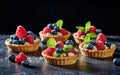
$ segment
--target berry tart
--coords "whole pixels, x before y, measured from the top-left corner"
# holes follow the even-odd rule
[[[44,27],[42,31],[39,32],[39,34],[41,38],[45,38],[47,41],[49,38],[53,38],[57,41],[63,41],[64,42],[70,37],[71,33],[64,28],[62,28],[63,24],[63,20],[59,20],[55,23],[50,23],[45,27]]]
[[[73,33],[73,37],[76,43],[79,44],[82,42],[83,42],[83,40],[86,34],[90,33],[94,33],[92,34],[99,32],[101,32],[101,29],[96,29],[96,27],[90,24],[92,23],[89,21],[87,23],[86,21],[85,27],[83,26],[77,26],[75,27],[79,30],[77,32]]]
[[[35,35],[32,31],[28,31],[21,25],[19,25],[16,30],[16,33],[11,35],[10,36],[10,37],[5,40],[5,43],[8,49],[9,50],[15,52],[32,52],[38,50],[40,43],[40,39],[36,36],[38,35]]]
[[[47,41],[47,44],[48,48],[42,51],[42,55],[45,60],[45,61],[47,64],[56,65],[68,65],[75,64],[78,58],[80,51],[74,48],[73,46],[74,42],[72,40],[68,40],[64,43],[61,41],[59,41],[55,42],[57,41],[53,38],[49,38]]]
[[[97,58],[104,58],[111,57],[116,49],[116,45],[113,43],[107,40],[106,36],[104,36],[106,35],[102,33],[101,29],[99,29],[97,30],[96,28],[96,32],[88,33],[84,36],[84,38],[83,42],[79,44],[79,48],[81,52],[81,54],[88,57]]]

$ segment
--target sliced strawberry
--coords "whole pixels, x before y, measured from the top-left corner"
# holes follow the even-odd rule
[[[106,36],[102,33],[99,33],[96,39],[97,42],[99,40],[104,42],[104,44],[107,40]]]
[[[66,35],[67,34],[67,30],[63,28],[61,28],[60,31],[62,34],[62,35]]]
[[[55,50],[55,48],[47,48],[45,52],[45,54],[50,55],[48,56],[52,56]]]
[[[85,34],[83,31],[79,30],[77,32],[77,36],[79,37]]]
[[[27,59],[26,55],[22,52],[20,52],[19,55],[18,54],[15,58],[15,62],[19,64],[21,64],[22,61],[27,60]]]
[[[62,41],[58,41],[57,44],[58,45],[63,48],[64,47],[64,43]]]
[[[95,45],[98,50],[104,50],[105,49],[104,42],[99,40],[98,41],[97,40]]]
[[[27,32],[25,28],[21,25],[19,25],[16,30],[16,34],[18,37],[19,38],[23,38],[27,36]]]
[[[25,37],[25,41],[31,44],[35,43],[34,42],[34,37],[32,35],[28,35]]]
[[[43,34],[50,33],[51,32],[51,28],[47,26],[47,28],[46,26],[43,30]]]

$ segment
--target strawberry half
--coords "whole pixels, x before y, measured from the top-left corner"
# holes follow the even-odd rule
[[[79,37],[85,34],[83,31],[79,30],[77,32],[77,36]]]
[[[31,44],[35,43],[34,42],[34,37],[32,35],[28,35],[25,37],[25,41]]]
[[[18,37],[19,38],[23,38],[27,36],[27,32],[25,28],[21,25],[19,25],[16,30],[16,34]]]
[[[43,34],[50,33],[51,32],[51,28],[49,27],[45,27],[43,30]]]

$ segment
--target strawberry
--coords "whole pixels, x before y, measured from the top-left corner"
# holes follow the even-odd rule
[[[104,44],[107,40],[106,36],[102,33],[99,33],[96,39],[97,42],[99,40],[104,42]]]
[[[96,27],[94,26],[90,26],[89,32],[91,33],[95,33],[96,31]]]
[[[18,54],[15,58],[15,62],[19,64],[21,64],[22,61],[27,60],[27,59],[26,55],[22,52],[20,52],[19,55]]]
[[[96,44],[95,45],[98,50],[104,50],[105,49],[104,42],[100,40],[96,41]]]
[[[28,35],[25,37],[25,41],[31,44],[35,43],[34,42],[34,37],[32,35]]]
[[[55,48],[47,48],[45,52],[45,54],[50,55],[48,56],[52,56],[55,50]]]
[[[80,36],[85,34],[83,31],[79,30],[77,32],[77,36],[80,37]]]
[[[74,53],[75,55],[76,52],[74,48],[72,48],[72,49],[67,52],[70,53]]]
[[[51,32],[51,28],[49,27],[45,27],[43,30],[43,34],[50,33]]]
[[[64,47],[64,43],[62,41],[58,41],[57,44],[58,45],[63,48]]]
[[[27,36],[27,32],[25,28],[21,25],[19,25],[16,30],[16,33],[15,33],[18,37],[19,38],[23,38]]]
[[[66,29],[62,28],[61,27],[60,32],[63,34],[61,35],[66,35],[67,33]]]

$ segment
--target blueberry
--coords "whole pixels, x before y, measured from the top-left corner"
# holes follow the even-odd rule
[[[52,26],[53,28],[58,25],[55,23],[53,23]]]
[[[22,60],[21,65],[25,67],[29,67],[29,63],[26,59],[25,61],[23,61]]]
[[[52,29],[53,27],[52,28],[52,23],[50,23],[46,25]]]
[[[19,40],[19,44],[24,44],[25,42],[25,38],[20,38]]]
[[[13,44],[19,44],[19,40],[10,40],[10,43]]]
[[[103,32],[102,31],[101,29],[96,29],[96,33],[98,34]]]
[[[57,35],[57,31],[53,29],[52,31],[51,29],[51,33],[54,35]]]
[[[28,35],[32,35],[34,38],[35,40],[37,38],[37,34],[36,36],[32,31],[28,31],[27,33]]]
[[[113,64],[117,65],[115,66],[120,66],[120,58],[114,58],[113,60]]]
[[[41,43],[46,45],[47,44],[47,40],[43,38],[41,39]]]
[[[71,45],[69,44],[74,45],[74,42],[71,40],[67,40],[65,43],[65,45]]]
[[[56,49],[56,53],[63,53],[63,49],[61,47],[57,47]]]
[[[105,45],[108,46],[110,49],[111,43],[112,42],[107,41],[106,40]]]
[[[13,34],[11,36],[10,34],[10,39],[18,40],[19,38],[18,39],[17,35]]]
[[[12,54],[10,55],[8,56],[10,57],[8,57],[11,62],[15,62],[15,58],[16,56]]]
[[[59,31],[60,31],[60,29],[57,25],[56,27],[55,25],[54,30]]]
[[[90,50],[92,50],[94,46],[92,44],[89,44],[85,45],[85,49],[86,48]]]
[[[96,40],[95,39],[91,39],[90,42],[93,46],[94,45],[96,44]]]

